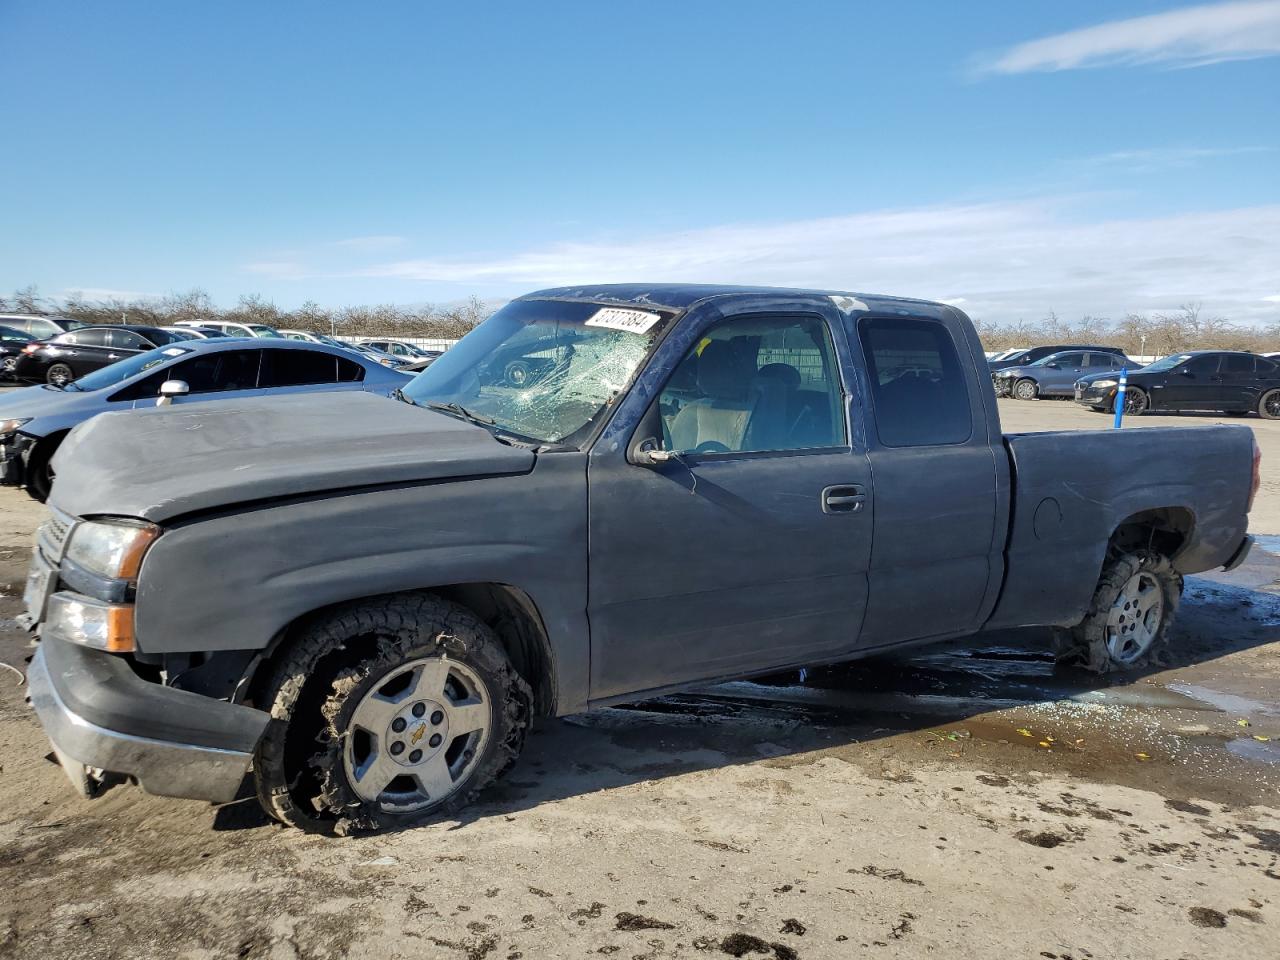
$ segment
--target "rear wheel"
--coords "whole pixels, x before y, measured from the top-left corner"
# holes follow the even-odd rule
[[[254,765],[259,799],[269,814],[282,822],[310,830],[350,833],[402,826],[463,807],[515,761],[523,745],[530,718],[532,697],[527,683],[516,673],[495,633],[469,610],[426,593],[351,604],[312,624],[278,664],[259,703],[275,718],[258,748]]]
[[[1126,415],[1141,415],[1149,410],[1150,406],[1149,396],[1143,389],[1136,387],[1128,387],[1125,392],[1124,411]]]
[[[529,383],[532,375],[532,368],[526,361],[513,361],[506,366],[504,373],[505,379],[509,385],[517,388],[525,386]]]
[[[1267,419],[1280,419],[1280,389],[1272,389],[1263,393],[1258,402],[1257,411],[1260,417]]]
[[[70,366],[64,363],[54,363],[47,368],[45,375],[47,383],[59,388],[64,387],[76,378],[74,372]]]
[[[1034,400],[1038,398],[1039,388],[1035,381],[1030,379],[1022,379],[1015,384],[1013,390],[1013,395],[1020,400]]]
[[[1088,614],[1079,625],[1059,635],[1058,652],[1059,660],[1079,665],[1093,672],[1104,673],[1135,668],[1160,661],[1167,642],[1167,634],[1177,610],[1183,587],[1182,579],[1168,558],[1155,553],[1145,551],[1115,556],[1105,567]]]

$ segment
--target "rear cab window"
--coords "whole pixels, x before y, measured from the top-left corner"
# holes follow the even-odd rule
[[[867,318],[858,322],[858,333],[866,364],[872,400],[873,421],[882,446],[901,447],[963,444],[970,439],[973,431],[972,412],[966,378],[955,343],[947,327],[938,321],[909,318]]]

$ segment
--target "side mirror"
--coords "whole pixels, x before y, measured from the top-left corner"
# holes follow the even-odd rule
[[[1189,377],[1194,375],[1190,369],[1186,368],[1183,368],[1177,371],[1180,375]]]
[[[188,383],[181,380],[168,380],[161,384],[159,392],[160,395],[157,401],[157,406],[161,406],[170,405],[174,396],[183,396],[189,394],[190,388]]]

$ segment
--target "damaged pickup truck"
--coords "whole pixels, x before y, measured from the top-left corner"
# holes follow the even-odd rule
[[[75,429],[63,444],[27,587],[28,618],[41,637],[29,671],[31,700],[65,770],[86,796],[124,778],[158,795],[230,801],[250,771],[264,809],[286,824],[338,832],[392,827],[461,807],[516,760],[532,721],[659,695],[692,684],[849,659],[896,647],[1033,624],[1057,626],[1059,653],[1097,671],[1126,670],[1160,656],[1186,574],[1240,563],[1250,547],[1246,518],[1258,486],[1258,450],[1245,426],[1002,435],[985,357],[971,322],[954,307],[915,300],[788,290],[691,286],[604,286],[543,291],[512,301],[392,398],[329,394],[107,413]],[[526,358],[537,377],[509,377],[512,357]]]

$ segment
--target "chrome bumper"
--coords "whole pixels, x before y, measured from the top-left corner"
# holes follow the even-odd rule
[[[252,760],[253,748],[270,718],[262,712],[143,681],[112,655],[74,648],[59,650],[56,664],[50,665],[47,653],[51,640],[42,641],[28,671],[28,697],[65,772],[81,795],[89,798],[120,777],[135,778],[146,792],[164,796],[224,802],[234,799]],[[204,730],[199,739],[217,739],[216,723],[226,718],[225,744],[197,743],[165,738],[166,730],[154,729],[154,736],[103,726],[104,717],[88,718],[69,706],[68,701],[90,704],[95,711],[119,709],[122,723],[111,726],[158,725],[155,718],[178,712],[173,725],[190,727],[194,709]]]

